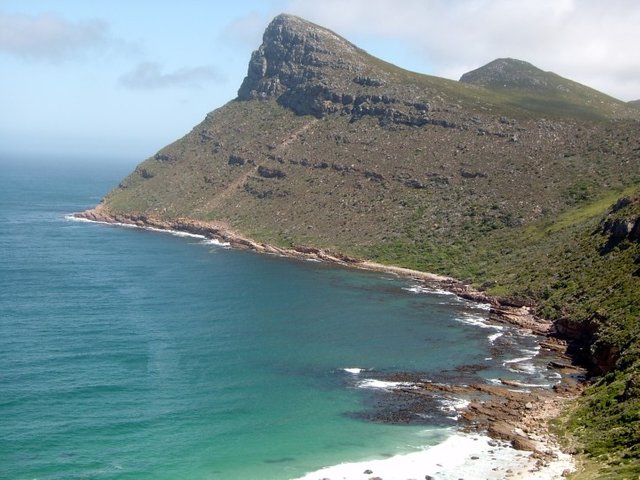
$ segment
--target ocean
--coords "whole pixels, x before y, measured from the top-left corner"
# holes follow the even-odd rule
[[[378,413],[391,405],[389,374],[414,371],[426,380],[453,383],[508,378],[534,384],[553,382],[552,374],[536,365],[536,339],[507,326],[489,325],[487,306],[467,302],[441,291],[430,291],[403,279],[324,264],[233,250],[202,238],[75,221],[68,214],[92,207],[134,166],[101,161],[69,162],[58,159],[21,160],[2,158],[0,170],[0,479],[292,479],[335,464],[397,457],[442,444],[457,434],[456,405],[449,400],[434,401],[433,411],[406,425],[382,422]]]

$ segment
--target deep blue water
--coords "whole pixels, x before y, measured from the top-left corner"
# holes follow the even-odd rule
[[[375,403],[375,391],[361,382],[395,371],[423,371],[425,378],[455,378],[458,366],[479,365],[479,375],[490,378],[520,375],[498,358],[489,335],[503,333],[503,354],[517,357],[521,348],[530,348],[534,340],[480,326],[487,312],[451,296],[410,292],[407,281],[381,275],[227,249],[200,240],[135,229],[69,221],[66,214],[94,206],[133,166],[1,159],[0,164],[0,479],[195,479],[290,479],[322,466],[380,455],[392,455],[440,441],[450,433],[444,412],[433,411],[434,424],[417,426],[388,425],[361,420],[359,414]],[[368,369],[357,374],[342,369],[356,367]]]

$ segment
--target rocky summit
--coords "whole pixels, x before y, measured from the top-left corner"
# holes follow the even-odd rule
[[[640,109],[520,60],[500,59],[462,76],[460,82],[406,71],[374,57],[329,30],[291,15],[279,15],[267,26],[261,46],[251,55],[247,74],[235,99],[209,114],[191,132],[143,162],[87,216],[100,219],[175,225],[229,232],[250,242],[299,251],[321,251],[331,258],[365,259],[459,278],[503,303],[530,307],[535,313],[556,322],[556,334],[594,375],[617,372],[592,391],[590,399],[618,398],[619,410],[603,412],[586,405],[572,425],[585,433],[583,451],[593,456],[617,451],[612,458],[639,458],[640,429],[620,419],[638,410],[637,380],[640,376],[639,330],[640,292],[638,269],[640,242],[634,232],[640,215]]]

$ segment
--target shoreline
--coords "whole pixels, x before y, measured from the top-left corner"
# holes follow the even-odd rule
[[[549,480],[561,478],[574,468],[570,455],[561,453],[553,463],[541,465],[535,457],[514,449],[507,443],[496,441],[486,435],[456,432],[442,442],[415,452],[396,455],[389,458],[377,458],[328,466],[295,478],[294,480],[328,480],[361,479],[402,480],[424,478],[435,480],[452,480],[478,478],[490,480],[514,479],[523,480]]]
[[[222,222],[209,222],[184,218],[173,220],[164,220],[148,215],[111,214],[101,204],[92,209],[71,214],[73,218],[102,223],[161,230],[202,236],[237,249],[248,250],[258,253],[272,254],[294,259],[323,261],[334,265],[389,274],[419,282],[427,287],[445,290],[467,300],[491,305],[491,315],[498,320],[530,331],[535,334],[545,335],[552,331],[552,322],[536,317],[529,305],[515,304],[505,299],[488,295],[457,279],[450,277],[397,266],[386,265],[333,252],[318,247],[298,246],[286,248],[255,241],[234,231]]]
[[[563,376],[553,389],[528,391],[531,398],[525,397],[516,402],[518,414],[505,421],[496,417],[503,408],[496,399],[514,400],[508,392],[523,386],[506,384],[502,387],[493,387],[490,393],[491,401],[471,401],[460,414],[465,421],[457,427],[458,431],[450,439],[456,438],[460,443],[473,436],[475,445],[488,444],[493,452],[497,448],[510,452],[519,452],[517,464],[511,465],[515,460],[503,452],[498,463],[485,473],[486,478],[550,479],[561,478],[575,469],[575,461],[571,455],[562,452],[555,438],[549,431],[547,422],[559,414],[566,403],[579,395],[581,388],[577,382],[566,382],[570,378]],[[291,248],[283,248],[254,241],[231,230],[224,223],[181,219],[168,221],[145,215],[126,215],[109,213],[101,204],[92,209],[70,215],[73,219],[108,224],[142,228],[196,236],[212,240],[223,246],[303,260],[323,261],[334,265],[389,274],[415,281],[430,289],[441,289],[467,300],[490,305],[490,318],[493,322],[510,324],[540,337],[539,347],[564,359],[565,344],[552,335],[553,323],[535,317],[530,306],[513,304],[500,298],[490,296],[454,278],[362,260],[313,247],[298,246]],[[430,465],[434,457],[441,458],[441,450],[455,456],[459,449],[447,444],[448,440],[425,450],[384,459],[336,465],[312,472],[300,478],[306,480],[317,478],[377,478],[361,472],[371,471],[382,479],[407,478],[420,472],[406,469]],[[459,463],[451,463],[451,467],[459,468],[472,475],[480,465],[478,454],[474,454],[468,471]],[[554,366],[561,374],[576,373],[569,365],[561,361]],[[375,469],[362,467],[366,464],[376,465]],[[442,461],[432,465],[445,467]],[[429,473],[423,469],[420,478]],[[401,476],[396,477],[393,472],[398,472]],[[450,478],[439,476],[432,478]]]

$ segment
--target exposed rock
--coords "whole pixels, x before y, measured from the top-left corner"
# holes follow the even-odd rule
[[[632,204],[634,202],[633,201],[630,197],[626,196],[619,199],[616,202],[610,209],[612,213],[614,213]]]
[[[473,172],[468,171],[464,170],[460,170],[460,175],[464,178],[487,178],[488,174],[479,171]]]
[[[384,176],[376,172],[368,170],[364,172],[365,177],[371,180],[373,180],[379,182],[384,181]]]
[[[330,70],[349,72],[361,70],[363,66],[359,60],[356,47],[328,30],[294,16],[282,14],[276,17],[269,25],[264,33],[262,45],[252,54],[247,75],[238,92],[238,99],[245,100],[260,98],[276,98],[282,104],[287,106],[302,115],[309,114],[316,116],[322,116],[335,108],[333,104],[342,104],[343,97],[323,82]]]
[[[245,165],[246,161],[245,159],[237,155],[231,154],[228,159],[228,163],[229,165],[233,165],[240,166]]]
[[[426,185],[419,181],[414,179],[409,179],[404,182],[404,184],[408,187],[418,189],[422,189],[426,188]]]
[[[142,178],[147,179],[153,178],[154,174],[145,168],[141,167],[139,167],[135,170]]]
[[[168,154],[159,152],[154,157],[154,159],[160,162],[172,162],[176,160],[176,157]]]
[[[382,127],[397,124],[419,127],[433,125],[448,128],[459,128],[458,124],[447,119],[426,117],[426,113],[434,110],[431,102],[400,101],[393,92],[398,92],[397,88],[382,93],[364,93],[356,86],[368,89],[379,89],[386,86],[384,70],[380,70],[380,75],[373,75],[366,54],[350,43],[332,32],[295,16],[282,14],[276,17],[265,30],[262,45],[252,54],[247,74],[238,92],[238,100],[273,99],[300,115],[310,115],[320,118],[332,113],[349,114],[353,123],[367,116],[377,117]],[[399,105],[393,109],[390,105]]]
[[[635,203],[640,203],[640,197],[622,197],[610,208],[610,215],[601,223],[597,233],[607,236],[607,240],[600,249],[600,254],[605,255],[610,252],[625,241],[636,242],[640,241],[640,216],[624,216],[623,214],[626,209]]]
[[[357,76],[352,80],[356,83],[360,85],[378,87],[383,85],[384,83],[382,80],[376,79],[366,76]]]
[[[259,166],[257,171],[260,176],[264,178],[273,179],[273,178],[280,179],[285,178],[286,174],[282,171],[277,169],[273,169],[263,166]]]

